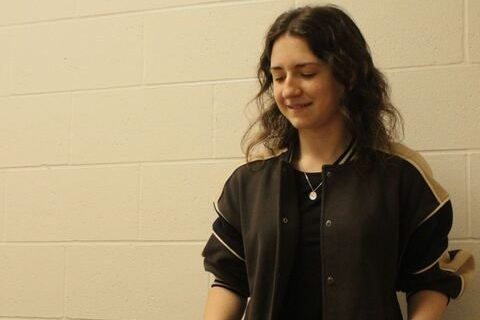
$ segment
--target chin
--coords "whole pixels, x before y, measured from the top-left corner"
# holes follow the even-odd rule
[[[311,123],[304,121],[297,121],[293,120],[295,121],[290,121],[291,125],[296,129],[298,130],[302,130],[311,129],[315,127]]]

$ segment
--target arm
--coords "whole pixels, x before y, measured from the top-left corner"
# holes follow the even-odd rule
[[[241,231],[241,221],[238,198],[240,185],[237,180],[239,171],[235,171],[226,182],[218,200],[213,203],[217,217],[212,226],[213,231],[202,252],[204,259],[204,266],[205,270],[213,275],[215,280],[209,290],[205,308],[204,320],[241,320],[245,309],[247,299],[250,295],[246,264],[246,260],[243,239]]]
[[[441,320],[444,313],[446,309],[448,303],[448,299],[446,295],[436,291],[426,290],[422,290],[412,295],[408,300],[408,320]]]
[[[460,297],[470,282],[474,272],[474,261],[471,254],[463,250],[449,248],[448,235],[451,229],[453,220],[453,208],[448,194],[433,177],[430,168],[421,155],[417,154],[409,158],[416,163],[415,168],[411,166],[404,166],[402,174],[402,185],[406,187],[402,194],[402,210],[406,219],[403,224],[402,235],[406,236],[406,244],[401,255],[402,259],[398,277],[397,289],[407,293],[408,311],[408,320],[420,320],[441,319],[445,311],[449,299],[456,299]]]
[[[242,319],[247,299],[242,297],[223,287],[216,286],[209,289],[204,316],[204,320],[238,320]]]

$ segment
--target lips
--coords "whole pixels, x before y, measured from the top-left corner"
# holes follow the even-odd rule
[[[287,105],[288,108],[293,109],[300,109],[308,106],[312,103],[307,103],[305,104],[301,104]]]

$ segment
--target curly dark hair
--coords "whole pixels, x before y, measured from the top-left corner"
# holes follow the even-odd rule
[[[374,149],[391,151],[391,144],[397,136],[399,123],[403,135],[403,121],[399,111],[391,104],[389,87],[385,77],[374,65],[369,48],[361,32],[352,19],[341,9],[337,6],[329,4],[324,6],[304,6],[284,12],[272,24],[265,37],[265,46],[258,65],[257,76],[261,88],[254,98],[259,112],[258,118],[249,126],[242,139],[242,144],[247,162],[251,161],[253,150],[257,147],[263,147],[269,155],[274,155],[298,141],[298,132],[281,113],[273,97],[272,76],[270,69],[272,48],[276,40],[281,36],[286,34],[303,38],[308,44],[311,51],[321,60],[328,64],[336,80],[346,88],[341,105],[341,111],[346,120],[346,127],[350,134],[357,139],[358,159],[368,163],[375,159]]]

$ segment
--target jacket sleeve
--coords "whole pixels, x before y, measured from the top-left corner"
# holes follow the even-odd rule
[[[213,208],[218,216],[214,222],[212,228],[212,233],[204,248],[202,255],[204,258],[204,269],[215,276],[215,280],[211,286],[220,286],[230,290],[241,296],[245,297],[249,297],[249,290],[246,269],[243,243],[240,224],[238,197],[238,189],[235,177],[232,175],[227,181],[218,200],[213,202]]]
[[[454,250],[448,251],[448,235],[451,229],[453,215],[451,202],[447,193],[432,177],[428,165],[423,163],[425,170],[419,165],[414,165],[408,169],[404,183],[409,189],[403,199],[405,203],[406,216],[409,220],[406,224],[407,235],[406,239],[407,244],[400,263],[400,273],[398,277],[397,289],[406,292],[407,299],[420,290],[433,290],[445,294],[449,299],[455,299],[460,297],[473,276],[474,262],[472,255],[464,250]]]

